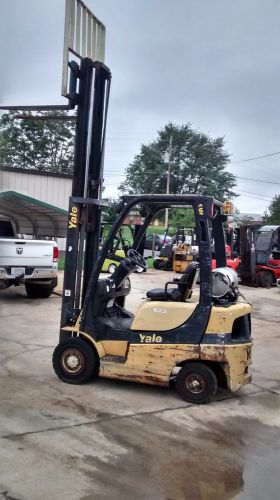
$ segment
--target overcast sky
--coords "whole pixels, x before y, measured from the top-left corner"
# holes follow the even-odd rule
[[[232,162],[280,151],[280,29],[280,0],[84,0],[90,9],[103,21],[107,28],[106,49],[106,63],[113,72],[105,162],[106,195],[117,195],[116,187],[123,179],[124,169],[138,152],[141,144],[155,138],[158,130],[170,121],[180,124],[188,122],[214,137],[225,136],[227,150],[231,155]],[[1,77],[0,82],[0,102],[4,104],[31,104],[56,103],[66,101],[60,97],[64,17],[64,0],[0,0]],[[263,212],[274,194],[280,193],[280,154],[252,161],[230,164],[229,170],[240,177],[267,181],[263,182],[238,179],[238,192],[240,196],[235,203],[242,212]]]

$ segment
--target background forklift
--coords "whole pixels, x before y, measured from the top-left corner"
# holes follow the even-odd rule
[[[108,254],[108,258],[105,259],[101,270],[103,272],[108,272],[111,274],[115,271],[122,259],[126,257],[127,252],[131,247],[131,245],[139,229],[139,225],[123,224],[120,228],[112,243],[112,246]],[[106,239],[108,235],[113,224],[113,222],[101,223],[101,227],[100,248]],[[134,271],[138,273],[145,270],[139,266]],[[144,252],[143,244],[139,250],[142,256]]]
[[[193,228],[177,228],[176,232],[171,241],[163,246],[158,257],[154,259],[153,266],[156,269],[181,273],[185,272],[186,269],[191,261],[196,260],[197,254],[196,236]]]
[[[259,224],[250,224],[241,226],[240,231],[240,255],[241,259],[240,268],[240,273],[241,283],[251,286],[259,286],[269,288],[280,278],[280,226],[274,225],[268,225],[262,226]]]
[[[56,373],[64,382],[75,384],[85,383],[97,376],[167,386],[174,380],[178,392],[184,400],[196,403],[207,403],[215,394],[218,385],[234,392],[252,379],[247,369],[251,362],[251,337],[250,318],[251,306],[244,301],[239,301],[236,273],[226,267],[225,245],[223,227],[225,219],[223,204],[208,196],[182,195],[140,195],[122,197],[112,228],[100,251],[103,164],[107,106],[109,97],[110,71],[105,65],[86,58],[82,60],[79,70],[74,74],[79,82],[77,98],[77,123],[72,197],[70,198],[61,320],[59,343],[53,352],[53,366]],[[145,235],[146,229],[159,211],[174,207],[190,207],[194,212],[200,259],[200,295],[192,298],[192,289],[199,263],[192,262],[180,279],[176,279],[171,283],[167,282],[164,288],[147,291],[147,300],[141,302],[135,316],[125,308],[126,297],[131,291],[130,275],[138,265],[146,269],[146,262],[138,250]],[[100,273],[104,261],[109,255],[114,239],[127,215],[136,206],[146,213],[143,224],[126,256],[112,275],[102,279]],[[211,221],[218,269],[212,272],[209,222]]]

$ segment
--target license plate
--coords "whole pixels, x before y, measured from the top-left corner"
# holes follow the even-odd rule
[[[25,268],[21,267],[12,267],[11,270],[11,275],[17,276],[22,275],[26,274],[25,273]]]

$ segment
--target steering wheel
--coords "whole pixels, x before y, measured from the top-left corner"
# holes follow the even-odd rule
[[[148,267],[146,262],[142,255],[140,253],[133,249],[129,249],[127,252],[127,255],[134,265],[141,267],[143,269],[147,269],[147,267]]]

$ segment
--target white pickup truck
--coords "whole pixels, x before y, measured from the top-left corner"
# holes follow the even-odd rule
[[[10,219],[6,217],[0,216],[0,290],[10,286],[24,284],[27,295],[31,298],[46,298],[50,296],[57,284],[58,254],[58,248],[56,242],[44,240],[22,239],[18,239],[14,226]]]

